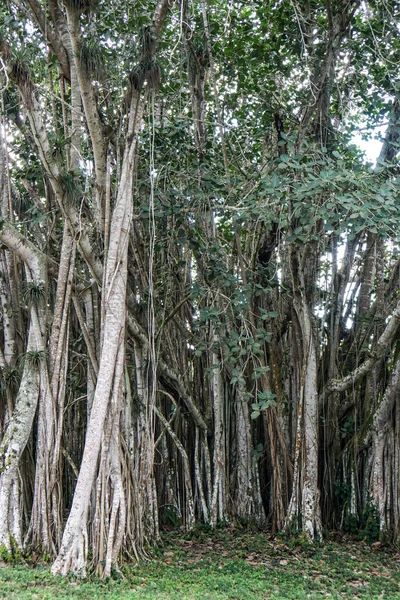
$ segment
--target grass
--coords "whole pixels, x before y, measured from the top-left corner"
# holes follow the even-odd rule
[[[47,565],[23,563],[17,564],[0,563],[0,600],[50,599],[94,599],[106,598],[112,600],[126,599],[149,600],[294,600],[332,598],[400,600],[400,555],[377,544],[371,546],[348,539],[337,541],[329,540],[323,545],[312,545],[282,538],[271,539],[265,534],[225,528],[212,532],[200,527],[189,534],[178,535],[175,531],[164,535],[162,547],[156,549],[152,560],[135,567],[124,564],[123,577],[108,581],[53,578]]]

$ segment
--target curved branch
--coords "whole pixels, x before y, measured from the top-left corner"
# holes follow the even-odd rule
[[[58,59],[63,76],[68,80],[70,80],[70,70],[68,53],[62,42],[62,36],[59,31],[55,31],[48,17],[44,12],[42,7],[38,0],[24,0],[30,15],[32,15],[36,24],[40,30],[43,36],[47,41],[51,49]],[[54,23],[56,30],[57,28],[57,23]]]
[[[0,217],[0,241],[4,244],[22,260],[27,265],[34,275],[37,280],[45,282],[46,278],[46,265],[49,263],[55,272],[57,269],[56,263],[39,250],[35,245],[21,234],[13,225],[3,218]]]
[[[347,376],[340,380],[332,380],[328,382],[323,392],[323,396],[324,396],[332,392],[343,392],[347,390],[357,383],[360,379],[372,369],[384,353],[389,345],[393,340],[398,330],[400,323],[400,301],[399,301],[385,329],[379,339],[374,350],[371,353],[368,359]]]

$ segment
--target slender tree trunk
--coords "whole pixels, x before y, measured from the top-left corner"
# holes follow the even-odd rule
[[[211,524],[215,526],[218,520],[222,521],[227,519],[225,481],[226,475],[225,471],[226,465],[224,441],[225,443],[225,429],[223,416],[224,400],[224,394],[223,383],[220,369],[219,344],[219,337],[213,333],[213,347],[211,357],[213,374],[211,395],[212,399],[214,423],[214,446],[213,463],[214,471],[210,513]]]

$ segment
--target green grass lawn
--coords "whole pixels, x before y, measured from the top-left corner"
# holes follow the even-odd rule
[[[329,598],[370,599],[400,599],[400,555],[376,545],[371,548],[364,543],[347,540],[340,543],[328,541],[323,545],[312,546],[281,539],[271,539],[265,534],[245,532],[225,528],[211,533],[204,529],[198,529],[191,533],[179,536],[175,533],[165,534],[162,547],[156,549],[151,560],[136,567],[123,565],[123,576],[106,582],[95,579],[81,580],[54,578],[50,575],[49,566],[31,563],[11,564],[0,563],[0,599],[78,599],[93,600],[101,598],[151,600],[221,600],[290,599],[295,600]]]

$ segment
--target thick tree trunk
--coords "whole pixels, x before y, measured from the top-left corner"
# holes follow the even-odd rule
[[[88,425],[84,452],[71,510],[64,533],[60,550],[52,569],[53,574],[59,573],[65,575],[70,571],[85,574],[87,566],[88,540],[87,523],[92,487],[94,483],[106,418],[108,413],[112,390],[120,390],[122,372],[116,371],[118,354],[124,346],[125,328],[125,312],[128,236],[132,211],[132,184],[131,179],[133,171],[134,145],[131,144],[124,161],[124,166],[120,186],[120,190],[111,225],[110,245],[108,254],[106,286],[103,292],[103,301],[105,308],[103,343],[99,371],[90,419]]]
[[[393,531],[396,520],[398,525],[398,519],[399,509],[398,504],[393,504],[393,499],[397,494],[400,473],[395,459],[396,449],[395,441],[397,437],[398,425],[392,416],[398,417],[398,406],[400,402],[400,359],[396,360],[385,394],[374,415],[372,440],[373,446],[372,495],[373,501],[378,513],[381,531],[383,535],[391,533],[393,538],[399,535],[398,529]]]
[[[304,420],[303,424],[304,430],[304,462],[302,468],[302,527],[308,538],[313,539],[322,535],[321,526],[318,481],[318,402],[317,369],[316,350],[311,321],[307,306],[303,303],[303,339],[305,343],[304,363],[303,414]]]
[[[300,260],[300,252],[293,248],[291,256],[291,262],[293,285],[293,303],[294,311],[298,324],[297,330],[300,335],[302,369],[296,437],[295,460],[295,478],[292,497],[289,505],[287,522],[288,526],[295,516],[301,515],[301,527],[306,536],[311,540],[321,535],[320,497],[318,485],[318,451],[319,443],[318,420],[318,373],[315,334],[313,328],[311,312],[306,295],[305,282],[305,274],[303,270],[304,260]],[[308,285],[315,275],[310,271]]]
[[[22,377],[15,406],[7,426],[0,448],[0,506],[5,519],[1,519],[0,528],[1,533],[0,544],[4,543],[6,547],[10,547],[10,540],[14,539],[18,546],[22,547],[22,539],[20,501],[21,495],[19,469],[20,459],[30,436],[35,415],[39,396],[43,388],[40,375],[45,367],[45,317],[46,307],[43,295],[46,285],[46,257],[40,253],[32,243],[24,238],[10,223],[5,221],[0,224],[0,240],[8,246],[19,258],[25,262],[28,284],[37,291],[38,296],[29,298],[30,307],[30,320],[28,338]]]
[[[33,361],[26,359],[14,410],[6,430],[0,446],[0,455],[1,459],[0,468],[0,546],[3,545],[9,550],[14,542],[21,550],[23,542],[22,536],[21,509],[21,483],[19,471],[19,465],[21,457],[30,436],[39,396],[39,373],[38,364]],[[37,342],[35,328],[31,322],[28,338],[27,353],[37,351]]]

